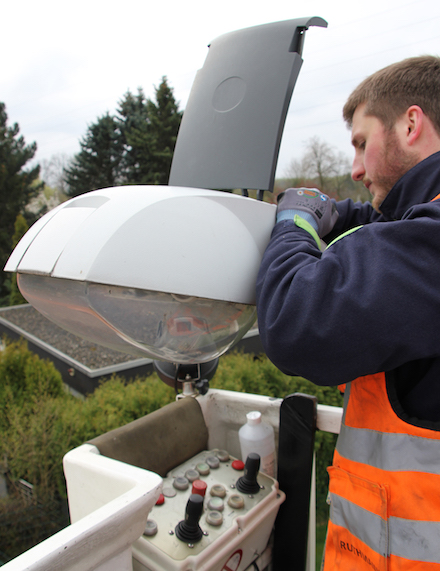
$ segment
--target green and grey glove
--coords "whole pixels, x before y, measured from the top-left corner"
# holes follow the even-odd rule
[[[308,224],[313,229],[319,238],[325,236],[331,232],[339,216],[339,214],[334,203],[330,200],[328,196],[316,189],[302,188],[289,188],[280,194],[277,199],[278,203],[276,218],[277,222],[288,219],[294,220],[297,225],[302,227],[310,232],[315,239],[316,238],[307,226]],[[298,217],[306,221],[307,225],[302,224]]]

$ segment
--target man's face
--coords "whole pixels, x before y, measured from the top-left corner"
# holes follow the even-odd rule
[[[353,115],[352,132],[352,143],[355,149],[355,156],[352,167],[352,178],[356,181],[362,181],[372,195],[372,204],[375,209],[380,212],[380,206],[396,182],[411,168],[417,164],[418,158],[404,146],[404,140],[405,128],[399,119],[391,130],[386,129],[378,118],[370,115],[365,115],[365,104],[360,104]]]

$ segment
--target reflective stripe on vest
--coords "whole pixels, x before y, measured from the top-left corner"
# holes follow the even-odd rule
[[[384,557],[391,555],[415,561],[429,562],[433,561],[440,562],[440,522],[430,522],[390,517],[388,521],[340,497],[335,500],[335,507],[332,513],[332,521],[336,526],[347,527],[347,522],[353,522],[350,526],[351,534]],[[429,551],[426,549],[429,544]]]
[[[329,470],[331,507],[324,570],[377,570],[381,571],[423,569],[440,571],[440,432],[410,425],[396,416],[388,400],[385,375],[381,373],[358,379],[347,385],[342,425],[332,466]]]
[[[426,440],[406,434],[389,434],[349,427],[345,427],[338,441],[338,451],[343,450],[343,455],[353,461],[358,462],[391,471],[402,471],[425,472],[435,474],[440,474],[440,440]],[[405,454],[398,453],[405,450]]]

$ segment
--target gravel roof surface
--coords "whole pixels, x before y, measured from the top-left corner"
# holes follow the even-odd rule
[[[85,366],[91,369],[98,369],[105,367],[136,360],[133,356],[109,349],[85,340],[74,335],[62,329],[53,323],[38,312],[30,305],[22,305],[9,308],[0,309],[0,318],[15,325],[73,359],[81,363]]]

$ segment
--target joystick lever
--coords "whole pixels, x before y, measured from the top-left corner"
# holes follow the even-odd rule
[[[195,543],[201,540],[203,533],[199,525],[199,521],[203,511],[203,497],[198,494],[191,494],[187,503],[185,513],[185,519],[179,522],[175,528],[175,532],[178,539],[186,543]]]
[[[237,480],[236,485],[237,490],[242,493],[249,494],[254,494],[261,490],[257,480],[257,476],[259,472],[260,464],[260,456],[256,453],[250,453],[246,460],[244,471],[244,475]]]

